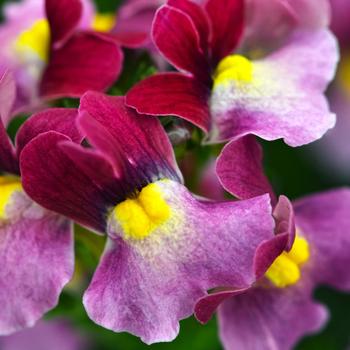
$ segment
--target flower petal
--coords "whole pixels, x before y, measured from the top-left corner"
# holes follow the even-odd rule
[[[334,126],[335,117],[329,110],[326,98],[322,94],[334,75],[338,54],[336,42],[332,34],[327,29],[315,32],[295,33],[287,45],[265,59],[252,63],[252,82],[244,82],[232,80],[227,83],[219,84],[214,88],[211,101],[211,108],[213,124],[210,141],[221,141],[231,139],[236,139],[244,135],[251,133],[267,140],[282,138],[291,146],[299,146],[313,141],[320,138],[328,129]]]
[[[112,206],[105,193],[97,183],[91,179],[90,175],[69,157],[61,145],[71,140],[66,136],[52,131],[40,135],[35,138],[26,145],[22,151],[20,157],[20,163],[23,186],[25,190],[32,199],[44,207],[71,218],[82,224],[99,231],[104,232],[105,228],[105,215],[107,215],[108,206]],[[97,156],[95,160],[91,155],[91,165],[95,166],[96,175],[94,176],[103,179],[108,173],[102,173],[109,165],[106,161]]]
[[[16,86],[14,78],[12,73],[6,70],[2,75],[0,79],[0,118],[5,125],[8,124],[12,115],[11,114],[14,104],[16,97]]]
[[[10,139],[7,134],[6,130],[0,118],[0,172],[6,172],[10,173],[17,174],[19,173],[18,162],[15,151]]]
[[[229,142],[223,149],[217,160],[216,171],[221,183],[226,190],[237,197],[242,199],[251,198],[268,192],[275,202],[275,197],[274,192],[267,178],[264,173],[262,161],[263,156],[261,147],[254,136],[248,135],[238,140]]]
[[[274,288],[252,288],[248,291],[242,294],[237,295],[227,300],[220,306],[218,315],[220,331],[220,336],[225,349],[239,349],[248,348],[252,350],[269,349],[289,350],[294,347],[299,339],[306,335],[317,331],[324,325],[327,320],[327,312],[325,308],[311,299],[310,287],[304,286],[298,287],[290,287],[282,289]]]
[[[88,92],[82,97],[80,108],[81,115],[79,121],[82,128],[91,144],[102,152],[109,160],[113,166],[117,175],[125,181],[130,183],[133,189],[139,188],[160,178],[169,178],[181,181],[182,177],[176,163],[172,147],[166,134],[158,119],[150,116],[140,116],[132,109],[125,106],[125,99],[122,97],[114,97],[92,92]]]
[[[69,137],[74,142],[79,143],[82,141],[83,137],[80,131],[76,126],[76,120],[78,116],[78,110],[71,108],[51,108],[38,113],[30,117],[20,128],[16,136],[16,145],[18,157],[25,145],[38,135],[45,132],[54,131],[61,133]]]
[[[194,74],[199,80],[206,82],[210,81],[210,69],[208,60],[201,48],[201,37],[199,33],[199,28],[197,29],[194,22],[188,14],[176,8],[164,5],[156,13],[152,27],[152,37],[154,42],[158,49],[169,62],[178,69]]]
[[[69,221],[36,205],[22,192],[16,192],[8,210],[10,214],[8,220],[1,223],[0,230],[0,259],[1,263],[0,282],[0,300],[2,307],[0,318],[0,334],[5,335],[10,334],[23,328],[32,326],[46,312],[56,306],[60,292],[72,276],[74,264],[72,226]]]
[[[44,97],[48,98],[69,97],[79,97],[88,90],[92,90],[103,91],[111,86],[120,74],[123,58],[122,50],[113,41],[102,38],[100,35],[86,32],[81,32],[72,36],[62,47],[52,50],[50,60],[43,75],[40,87],[40,94]]]
[[[244,0],[208,0],[206,4],[206,10],[211,21],[212,28],[211,47],[213,64],[215,65],[223,58],[231,53],[236,48],[243,33],[244,15]]]
[[[97,269],[92,282],[84,296],[84,305],[90,317],[97,323],[115,331],[127,331],[139,336],[148,344],[161,341],[169,341],[175,338],[179,330],[178,321],[192,314],[196,300],[206,294],[206,290],[219,286],[233,285],[239,288],[248,287],[255,279],[254,258],[256,250],[260,243],[273,237],[273,226],[268,195],[240,202],[199,202],[181,185],[172,181],[158,181],[161,190],[164,198],[171,208],[171,217],[142,240],[136,240],[125,237],[118,224],[112,216],[109,226],[109,234],[112,238],[109,243]]]
[[[280,47],[295,30],[314,30],[327,27],[330,21],[330,6],[329,1],[325,0],[275,0],[271,1],[249,0],[246,3],[246,17],[245,36],[243,41],[243,45],[246,50],[261,50],[264,52]]]
[[[126,104],[131,107],[135,108],[138,112],[151,115],[158,115],[162,116],[173,115],[177,116],[189,121],[203,130],[208,132],[210,125],[210,119],[208,102],[210,91],[207,86],[195,79],[179,73],[164,73],[152,76],[142,81],[133,87],[126,95]]]
[[[207,15],[202,6],[199,5],[194,2],[186,0],[168,0],[167,5],[178,9],[185,13],[190,17],[193,22],[196,29],[200,37],[200,46],[203,52],[207,54],[208,48],[208,43],[210,31],[209,23],[209,19]]]
[[[51,34],[51,40],[54,47],[60,46],[71,36],[78,25],[81,18],[83,9],[82,4],[80,0],[62,0],[58,1],[54,0],[45,0],[45,8],[47,17],[49,22]]]
[[[296,224],[304,237],[308,240],[310,248],[310,270],[316,283],[324,283],[343,290],[350,291],[350,273],[348,267],[350,263],[350,218],[349,214],[350,202],[350,189],[345,188],[326,192],[310,196],[297,200],[293,205],[295,213]]]

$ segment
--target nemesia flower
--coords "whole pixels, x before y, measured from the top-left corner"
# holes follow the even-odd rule
[[[293,230],[289,229],[291,239],[288,247],[272,264],[261,279],[253,287],[239,293],[233,288],[215,292],[199,301],[196,307],[196,314],[199,320],[206,322],[219,304],[218,315],[221,339],[226,349],[248,348],[253,349],[291,349],[305,335],[320,330],[327,321],[327,309],[313,300],[313,292],[316,287],[323,284],[345,291],[350,291],[350,273],[348,268],[350,261],[349,251],[350,247],[350,218],[348,214],[350,206],[350,189],[343,188],[309,196],[290,203],[286,197],[281,196],[274,212],[279,221],[278,229],[296,226],[295,240],[293,236]],[[250,136],[230,143],[225,147],[217,162],[217,173],[224,188],[234,194],[244,198],[271,191],[271,187],[262,173],[262,165],[255,160],[261,158],[261,151],[254,138]],[[241,191],[247,185],[247,177],[261,178],[250,185],[245,193]],[[243,167],[237,166],[239,159],[244,163]],[[251,169],[250,175],[246,169]]]
[[[105,90],[116,80],[120,72],[122,63],[122,53],[120,47],[111,40],[103,37],[98,32],[94,32],[89,28],[94,25],[92,12],[85,1],[84,7],[88,7],[85,11],[80,0],[27,0],[22,3],[9,5],[6,10],[7,20],[0,27],[0,35],[2,46],[0,57],[0,71],[9,69],[14,72],[17,88],[17,98],[12,114],[38,107],[43,99],[61,97],[78,97],[88,89]]]
[[[2,350],[83,350],[87,348],[87,342],[77,330],[65,319],[56,319],[58,320],[42,321],[38,322],[34,327],[6,337],[0,337],[0,346]]]
[[[1,267],[0,274],[0,301],[2,308],[0,315],[0,335],[6,335],[33,325],[44,313],[56,306],[60,292],[72,276],[74,263],[73,250],[72,225],[68,220],[39,206],[26,195],[22,188],[19,169],[18,157],[26,143],[48,127],[62,131],[66,131],[73,139],[79,140],[79,135],[71,125],[77,113],[73,110],[66,109],[57,114],[58,110],[54,109],[47,112],[42,112],[34,116],[23,125],[16,138],[16,151],[7,135],[2,121],[0,121],[0,260]],[[0,80],[0,92],[1,100],[0,115],[6,117],[10,111],[15,98],[15,84],[7,72]]]
[[[138,47],[142,43],[142,45],[149,45],[151,40],[150,36],[152,20],[157,9],[159,7],[164,3],[164,0],[127,0],[118,8],[116,24],[111,31],[122,42],[123,38],[127,38],[127,43],[129,47],[134,39]]]
[[[97,323],[116,332],[127,331],[139,336],[146,343],[172,340],[178,333],[180,320],[192,314],[195,302],[213,287],[231,285],[244,288],[252,284],[284,247],[287,236],[283,233],[277,238],[273,236],[274,224],[267,195],[244,201],[214,202],[196,198],[181,184],[182,178],[177,167],[172,148],[165,132],[157,118],[150,116],[140,116],[132,109],[125,106],[124,97],[113,97],[94,92],[88,92],[82,97],[79,113],[78,125],[92,147],[84,148],[63,134],[53,131],[42,134],[30,141],[22,152],[20,164],[25,191],[36,201],[46,208],[67,216],[85,226],[107,234],[107,245],[91,283],[84,296],[84,305],[91,319]]]
[[[141,113],[153,115],[175,115],[187,120],[209,133],[207,142],[220,142],[231,139],[236,139],[247,134],[255,134],[267,140],[283,138],[288,145],[296,146],[311,142],[321,137],[335,123],[335,116],[329,112],[328,105],[323,93],[328,83],[333,77],[338,56],[337,45],[333,35],[325,28],[295,30],[288,36],[281,47],[265,57],[254,61],[239,54],[231,54],[239,44],[244,27],[244,0],[208,0],[204,7],[188,0],[170,0],[157,11],[152,28],[152,35],[154,43],[165,58],[181,72],[157,74],[146,79],[131,89],[126,97],[126,103]]]

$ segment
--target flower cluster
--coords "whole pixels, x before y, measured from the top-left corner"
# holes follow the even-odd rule
[[[2,46],[0,57],[0,231],[0,335],[8,335],[32,326],[57,304],[60,293],[74,275],[74,224],[85,227],[84,235],[105,235],[105,249],[83,297],[85,311],[95,323],[117,332],[130,332],[148,344],[173,340],[179,332],[179,321],[193,314],[204,324],[217,310],[222,343],[225,349],[290,349],[306,334],[319,330],[328,319],[327,309],[312,299],[316,286],[325,284],[343,291],[350,291],[350,189],[343,188],[312,195],[292,202],[284,195],[277,196],[264,172],[262,149],[257,138],[269,141],[280,139],[293,148],[320,139],[335,123],[335,116],[330,110],[324,92],[334,76],[338,58],[337,40],[328,28],[330,12],[328,0],[263,1],[257,0],[128,0],[118,11],[118,16],[98,13],[89,0],[25,0],[5,7],[5,21],[0,27]],[[217,156],[214,166],[209,162],[200,176],[199,192],[192,194],[191,175],[200,167],[196,159],[184,165],[186,155],[175,157],[179,147],[189,142],[199,149],[210,148]],[[119,83],[125,79],[125,67],[139,57],[145,51],[159,72],[139,78],[124,90]],[[13,140],[7,128],[20,115],[26,115]]]

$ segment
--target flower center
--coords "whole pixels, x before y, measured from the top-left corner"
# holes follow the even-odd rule
[[[105,13],[96,13],[94,17],[92,25],[92,29],[96,31],[103,32],[108,32],[115,26],[116,22],[116,18],[115,14]]]
[[[252,81],[253,77],[253,67],[252,62],[248,59],[240,55],[230,55],[221,60],[218,65],[215,72],[214,77],[214,87],[223,84],[227,84],[233,80],[240,83],[248,83]]]
[[[277,287],[282,288],[295,284],[299,280],[301,275],[300,270],[301,265],[308,261],[310,254],[309,249],[309,245],[306,239],[298,235],[297,235],[294,242],[292,249],[288,252],[284,252],[279,256],[276,259],[264,275]]]
[[[15,44],[15,48],[20,57],[24,61],[28,60],[34,55],[38,57],[43,61],[47,63],[48,61],[50,34],[49,25],[47,19],[41,19],[36,21],[35,21],[33,25],[28,29],[22,32],[17,38]]]
[[[7,176],[0,176],[0,220],[3,219],[7,219],[7,214],[6,209],[12,197],[12,196],[15,192],[22,191],[22,187],[21,183],[17,177]]]
[[[164,199],[162,194],[161,189],[157,183],[151,183],[142,189],[136,199],[127,199],[116,206],[113,212],[114,217],[120,224],[124,232],[125,238],[129,238],[137,240],[143,239],[150,235],[155,229],[168,220],[171,214],[170,207]]]

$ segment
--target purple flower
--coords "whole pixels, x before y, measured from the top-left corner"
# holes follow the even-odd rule
[[[335,117],[329,110],[328,105],[323,93],[334,75],[338,54],[336,41],[331,33],[321,25],[313,29],[301,27],[292,31],[285,39],[282,46],[266,56],[253,61],[248,57],[231,53],[238,47],[244,28],[244,0],[209,0],[204,7],[187,0],[169,0],[156,13],[152,28],[153,41],[161,53],[179,72],[157,74],[146,79],[132,88],[126,97],[126,103],[141,113],[153,115],[174,115],[185,119],[196,125],[208,133],[207,142],[220,142],[241,137],[247,134],[255,134],[267,140],[282,138],[291,146],[296,146],[311,142],[319,138],[334,125]]]
[[[21,168],[24,187],[29,196],[46,208],[64,215],[98,232],[105,232],[108,238],[105,250],[91,283],[84,296],[84,305],[91,319],[103,326],[118,332],[127,331],[139,336],[146,343],[172,340],[179,332],[179,320],[191,316],[196,301],[205,295],[208,289],[220,286],[234,285],[241,289],[250,286],[266,269],[271,262],[284,248],[287,237],[283,234],[276,238],[272,235],[274,226],[268,195],[244,201],[214,202],[194,197],[184,186],[167,136],[158,119],[151,116],[140,116],[132,109],[125,106],[123,97],[112,97],[88,91],[82,98],[79,111],[78,126],[91,147],[85,148],[62,133],[53,131],[42,134],[29,142],[21,154]]]
[[[71,126],[77,114],[74,110],[61,110],[53,109],[36,115],[23,125],[17,136],[16,150],[13,146],[0,119],[0,260],[1,267],[0,274],[0,302],[2,306],[0,317],[0,335],[6,335],[33,325],[44,313],[53,308],[57,304],[59,295],[62,289],[72,276],[74,263],[73,248],[72,225],[67,219],[41,207],[30,199],[25,193],[22,188],[19,170],[18,158],[25,144],[46,128],[55,129],[68,133],[76,140],[81,139],[75,128]],[[0,95],[1,103],[0,114],[6,118],[11,109],[15,96],[15,83],[7,72],[0,80]]]
[[[77,330],[67,321],[63,319],[58,320],[40,321],[34,327],[9,336],[3,337],[0,338],[0,345],[2,350],[83,350],[87,348],[87,342]]]
[[[263,277],[258,280],[254,287],[238,291],[234,288],[227,288],[223,291],[217,291],[199,301],[196,307],[196,315],[201,322],[206,322],[219,304],[218,315],[221,339],[226,349],[244,348],[255,349],[290,349],[305,335],[319,330],[327,320],[327,309],[313,300],[313,292],[316,287],[323,284],[345,291],[350,291],[350,273],[347,267],[350,263],[350,218],[348,214],[350,206],[350,189],[344,188],[304,197],[292,203],[285,197],[281,196],[274,210],[274,215],[277,221],[276,231],[289,232],[290,240],[284,252],[276,258]],[[230,143],[225,147],[217,162],[217,173],[224,188],[241,198],[247,198],[272,191],[270,186],[262,171],[261,158],[261,151],[255,139],[251,136]],[[254,177],[255,181],[249,181]]]
[[[106,38],[100,33],[92,32],[93,16],[91,7],[86,0],[83,6],[80,0],[65,0],[61,1],[49,0],[27,0],[23,3],[9,5],[5,12],[7,19],[0,28],[0,38],[3,46],[0,56],[0,67],[1,71],[9,69],[14,72],[18,92],[15,104],[11,113],[8,118],[13,114],[38,108],[45,100],[60,97],[80,97],[86,90],[93,89],[103,91],[113,84],[121,70],[123,56],[120,47],[110,38]]]

